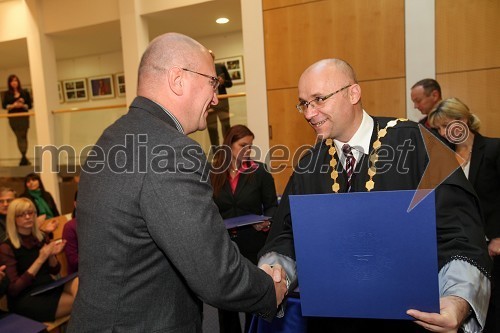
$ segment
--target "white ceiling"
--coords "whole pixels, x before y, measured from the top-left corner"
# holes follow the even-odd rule
[[[197,38],[217,35],[240,31],[242,30],[240,0],[217,0],[156,13],[144,16],[148,24],[150,39],[166,32],[178,32]],[[113,52],[122,51],[121,42],[120,23],[116,21],[103,24],[51,34],[50,36],[53,40],[57,60],[68,59]],[[29,63],[26,39],[22,39],[0,43],[0,69],[28,67]],[[228,17],[231,21],[224,25],[215,24],[215,19],[219,17]]]

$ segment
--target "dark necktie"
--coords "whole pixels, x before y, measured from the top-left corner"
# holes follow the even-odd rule
[[[355,159],[352,153],[352,148],[349,144],[344,144],[342,148],[342,150],[345,156],[345,168],[347,176],[347,192],[350,192],[351,190],[352,181],[352,177],[354,170],[355,163]]]

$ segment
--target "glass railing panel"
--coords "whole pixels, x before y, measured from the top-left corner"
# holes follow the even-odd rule
[[[9,167],[18,166],[22,156],[18,147],[16,136],[11,128],[9,119],[16,119],[17,115],[8,114],[4,109],[0,113],[0,142],[1,146],[0,153],[0,167]],[[33,110],[28,113],[29,121],[29,128],[27,133],[28,147],[26,156],[31,163],[33,163],[34,155],[34,147],[37,143],[36,120]],[[23,117],[26,115],[24,112]]]
[[[230,123],[231,126],[239,124],[247,125],[246,95],[245,93],[244,93],[235,93],[237,94],[219,95],[220,99],[225,98],[229,99]],[[196,141],[200,144],[207,155],[210,151],[211,144],[207,128],[205,130],[196,132],[189,135],[192,139]],[[222,127],[218,119],[219,142],[222,143],[223,141],[224,133],[222,133]]]
[[[58,110],[54,111],[54,138],[55,146],[60,149],[63,145],[68,152],[59,154],[58,160],[60,165],[80,165],[84,161],[80,159],[86,147],[94,145],[105,129],[128,111],[125,105],[112,106],[112,107],[88,109],[79,109],[69,112],[63,112],[68,110]]]

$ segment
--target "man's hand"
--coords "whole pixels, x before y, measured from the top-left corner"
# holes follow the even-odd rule
[[[286,273],[284,269],[278,264],[272,266],[265,264],[258,268],[260,268],[273,278],[276,295],[277,305],[281,304],[287,292]]]
[[[434,313],[427,313],[412,309],[408,310],[406,313],[416,319],[415,323],[430,331],[437,332],[456,333],[463,322],[467,317],[469,313],[470,306],[466,300],[456,296],[445,296],[440,299],[440,314]]]
[[[269,231],[271,223],[269,220],[266,220],[261,222],[253,224],[252,223],[252,227],[257,231],[261,231],[265,232]]]
[[[46,220],[45,218],[45,214],[41,215],[42,216],[37,217],[37,222],[39,226],[40,231],[41,231],[47,234],[54,232],[57,228],[59,224],[59,220],[54,218]]]
[[[488,250],[489,254],[491,257],[498,256],[500,255],[500,238],[495,238],[491,240],[488,245]]]

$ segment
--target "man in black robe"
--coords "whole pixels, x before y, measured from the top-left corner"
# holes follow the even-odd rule
[[[273,218],[273,225],[266,245],[260,253],[259,265],[280,263],[285,268],[292,287],[297,284],[289,195],[397,190],[416,190],[430,161],[418,124],[404,119],[375,118],[368,115],[363,109],[361,102],[361,89],[350,65],[339,59],[326,59],[313,64],[302,75],[299,82],[299,102],[297,108],[316,132],[319,139],[316,145],[302,157],[289,181],[277,212]],[[425,313],[412,308],[406,313],[416,319],[413,321],[308,317],[308,332],[339,332],[343,333],[374,332],[422,332],[428,330],[439,332],[480,332],[484,324],[490,293],[489,276],[492,262],[488,257],[477,197],[459,167],[437,187],[435,192],[439,271],[440,303],[441,313]],[[354,158],[354,170],[349,184],[344,165],[348,164],[348,151],[343,151],[344,144],[349,144]],[[389,156],[395,163],[369,162],[372,155],[386,156],[382,160],[387,161]],[[332,223],[343,223],[333,218],[336,212],[332,212]]]

